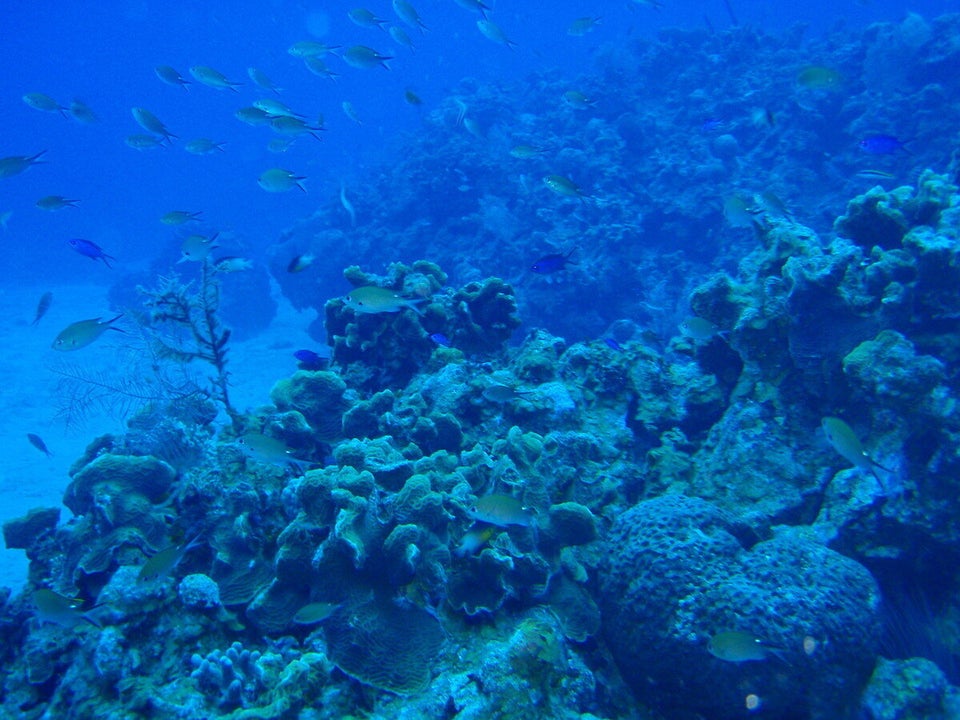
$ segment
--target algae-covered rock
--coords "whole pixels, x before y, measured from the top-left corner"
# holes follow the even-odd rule
[[[945,369],[941,362],[930,356],[917,354],[912,343],[896,331],[884,330],[873,339],[862,343],[852,350],[843,360],[843,369],[866,402],[878,402],[903,412],[913,412],[927,404],[928,395],[945,380]]]
[[[866,193],[855,198],[848,203],[847,212],[836,220],[834,227],[838,234],[852,240],[860,246],[868,249],[875,245],[885,249],[899,247],[903,237],[909,228],[909,221],[900,208],[901,203],[909,196],[910,188],[901,188],[889,194],[880,187],[874,187]]]
[[[930,660],[920,657],[901,660],[890,660],[880,657],[863,697],[863,708],[868,712],[871,720],[953,720],[960,709],[960,691],[950,686],[942,671]]]
[[[60,512],[59,508],[36,508],[31,510],[23,517],[8,521],[3,524],[3,535],[6,549],[28,549],[44,535],[53,531],[59,521]]]

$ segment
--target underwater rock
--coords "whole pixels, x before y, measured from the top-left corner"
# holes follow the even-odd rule
[[[216,582],[206,575],[199,572],[185,576],[180,582],[178,588],[178,597],[185,607],[198,610],[207,610],[221,607],[219,588]]]
[[[862,707],[871,720],[951,720],[957,717],[960,710],[960,690],[949,685],[942,671],[930,660],[920,657],[900,660],[879,659],[862,699]]]
[[[565,502],[550,506],[547,527],[543,528],[543,533],[549,541],[559,547],[582,545],[596,540],[598,536],[597,520],[587,507],[575,502]]]
[[[364,441],[354,439],[339,443],[334,450],[334,457],[339,465],[352,467],[357,470],[370,472],[382,488],[393,491],[399,490],[403,484],[413,473],[412,463],[394,448],[388,437],[380,437],[372,440]]]
[[[59,521],[60,512],[59,508],[34,508],[22,517],[3,523],[3,535],[6,549],[28,549],[32,546],[43,536],[54,531]]]
[[[879,631],[879,590],[865,568],[815,542],[802,528],[784,528],[772,539],[750,546],[730,517],[703,500],[668,494],[636,505],[618,517],[606,542],[606,554],[600,574],[600,601],[604,616],[605,636],[622,673],[641,702],[652,703],[669,716],[695,712],[719,719],[743,716],[743,686],[762,688],[765,708],[774,715],[801,714],[817,720],[849,716],[874,665]],[[762,639],[768,646],[784,648],[783,656],[793,669],[784,674],[781,660],[772,656],[761,662],[726,663],[707,652],[707,638],[724,630],[738,630]],[[804,657],[800,640],[806,636],[829,642],[830,651]],[[802,607],[801,613],[779,609]]]
[[[942,363],[931,356],[917,354],[913,344],[902,335],[894,331],[886,330],[879,333],[874,339],[861,343],[843,358],[843,370],[858,392],[861,402],[879,403],[902,413],[913,413],[929,404],[929,395],[946,380],[945,368]]]
[[[909,227],[909,222],[899,207],[910,194],[910,188],[900,188],[890,194],[879,187],[875,187],[855,198],[848,203],[846,213],[838,218],[834,225],[834,229],[840,236],[851,240],[863,248],[868,250],[875,245],[885,249],[898,248]]]
[[[339,376],[331,372],[316,372],[298,371],[288,378],[282,379],[275,384],[270,394],[271,400],[281,412],[294,410],[300,413],[314,430],[318,439],[328,441],[340,438],[342,434],[342,415],[349,405],[344,396],[347,386]]]

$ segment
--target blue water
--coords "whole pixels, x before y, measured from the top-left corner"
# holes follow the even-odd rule
[[[515,52],[489,42],[474,26],[478,16],[450,2],[422,2],[418,9],[431,31],[423,35],[406,26],[417,52],[395,45],[385,32],[355,26],[346,15],[353,3],[252,3],[214,10],[191,4],[138,2],[15,4],[3,11],[0,62],[8,70],[0,79],[0,115],[3,119],[3,155],[30,155],[46,149],[46,163],[0,185],[0,212],[13,211],[5,236],[4,278],[29,281],[38,275],[76,282],[111,282],[112,274],[63,249],[70,237],[91,238],[120,259],[120,268],[148,264],[163,246],[176,243],[157,219],[171,209],[201,209],[211,227],[238,233],[251,253],[262,252],[285,228],[337,194],[339,182],[368,184],[379,163],[388,163],[403,133],[425,133],[417,111],[403,100],[408,88],[424,99],[420,113],[427,113],[451,96],[466,77],[505,85],[547,68],[570,80],[592,73],[594,53],[603,45],[653,38],[658,29],[669,27],[703,28],[707,20],[718,30],[731,25],[724,3],[713,1],[669,3],[660,12],[629,2],[501,3],[491,16],[517,44]],[[906,8],[899,2],[732,3],[740,23],[771,31],[804,22],[813,34],[843,23],[852,29],[878,20],[900,20]],[[328,129],[319,143],[301,139],[284,155],[270,154],[265,147],[273,135],[267,128],[251,128],[234,119],[233,112],[267,93],[252,86],[245,72],[248,66],[258,67],[283,89],[283,102],[311,118],[323,113]],[[292,43],[312,39],[335,45],[367,44],[395,57],[390,70],[353,68],[334,57],[328,63],[339,75],[336,83],[314,76],[285,51]],[[158,81],[152,68],[170,64],[189,80],[188,67],[205,64],[244,84],[238,94],[192,84],[187,92]],[[145,132],[134,122],[130,108],[146,107],[182,139],[169,149],[136,151],[122,143],[126,135]],[[28,108],[19,98],[29,92],[43,92],[66,106],[75,96],[88,104],[101,119],[97,125],[85,126]],[[279,165],[307,177],[308,194],[267,195],[255,183],[262,170]],[[34,209],[34,201],[50,193],[81,199],[81,209],[50,214]],[[183,140],[204,136],[225,144],[226,153],[198,157],[182,151]],[[564,32],[574,17],[602,16],[602,24],[585,37],[571,37]],[[909,8],[931,17],[949,9],[947,0],[931,0]],[[351,101],[364,123],[359,128],[340,111],[343,100]],[[375,8],[380,17],[398,22],[387,2]]]
[[[482,394],[477,384],[457,407],[465,444],[449,454],[480,476],[509,455],[501,443],[512,424],[546,435],[572,427],[623,451],[611,470],[552,439],[573,460],[525,468],[542,483],[542,522],[553,503],[583,499],[605,532],[651,489],[695,493],[688,476],[771,464],[770,478],[789,478],[779,506],[780,488],[723,479],[706,489],[764,527],[814,524],[813,496],[849,511],[887,507],[883,490],[900,502],[890,543],[905,555],[951,534],[928,528],[955,510],[956,493],[914,509],[910,492],[953,468],[948,407],[955,383],[953,285],[902,271],[891,282],[845,294],[834,306],[810,290],[809,315],[746,331],[727,345],[738,316],[693,342],[676,341],[681,320],[692,314],[691,292],[717,271],[753,283],[736,265],[759,246],[760,229],[723,206],[771,190],[787,210],[765,207],[771,226],[829,243],[847,202],[879,182],[888,190],[956,163],[957,75],[948,68],[932,78],[900,73],[923,34],[920,20],[956,10],[955,2],[669,0],[658,10],[637,2],[497,2],[489,15],[510,39],[510,47],[489,41],[477,28],[478,15],[449,0],[415,0],[426,32],[402,24],[386,0],[372,0],[365,6],[409,35],[416,49],[398,46],[383,30],[357,27],[346,15],[358,2],[164,3],[134,0],[102,3],[17,3],[0,11],[0,157],[43,155],[39,164],[0,182],[3,322],[8,395],[3,426],[10,470],[0,474],[10,501],[0,521],[60,498],[70,465],[95,434],[124,431],[117,418],[65,432],[51,369],[63,357],[49,348],[55,333],[73,320],[126,312],[121,328],[133,336],[135,289],[176,271],[197,282],[199,264],[177,264],[186,232],[219,233],[222,254],[243,256],[253,269],[222,277],[239,408],[267,402],[272,384],[295,369],[294,349],[310,347],[328,356],[323,318],[345,324],[343,307],[323,304],[351,289],[342,272],[350,265],[383,274],[391,262],[436,261],[450,277],[432,289],[443,300],[464,284],[498,275],[515,286],[520,320],[501,337],[503,347],[529,342],[523,362],[479,341],[459,355],[457,327],[404,310],[396,322],[425,332],[380,336],[333,351],[356,404],[385,388],[412,404],[351,419],[357,425],[395,422],[395,441],[443,444],[410,417],[432,414],[403,395],[407,380],[433,403],[451,376],[466,385],[499,372],[525,388]],[[854,529],[831,547],[863,563],[894,600],[886,649],[898,657],[926,654],[957,682],[957,652],[906,637],[950,604],[950,563],[905,569],[887,558],[881,531],[844,517]],[[890,327],[908,334],[917,355],[937,357],[916,427],[913,407],[878,380],[876,404],[861,401],[872,378],[869,366],[853,384],[838,368],[852,348]],[[404,594],[387,567],[380,618],[401,618],[412,607],[440,614],[463,644],[478,643],[474,621],[506,648],[513,628],[542,598],[525,586],[487,618],[466,620],[443,589],[425,599]],[[298,654],[274,632],[235,634],[210,620],[218,638],[179,648],[181,691],[231,649],[249,663],[253,647],[289,662]],[[863,459],[830,449],[817,429],[822,415],[844,415],[894,474],[886,488],[866,489],[875,475],[847,473],[833,496],[826,491],[833,473]],[[277,99],[326,128],[278,153],[267,150],[273,131],[240,123],[233,113],[261,98]],[[353,68],[335,54],[324,57],[336,80],[314,76],[286,49],[307,40],[343,47],[364,44],[390,56],[389,67]],[[263,521],[268,566],[294,500],[277,490],[262,515],[245,511],[230,532],[253,538]],[[595,651],[600,637],[574,647],[598,678],[597,707],[612,714],[633,702]],[[135,150],[123,139],[143,132],[130,110],[136,106],[151,110],[177,138],[161,147]],[[456,546],[469,526],[461,511],[471,500],[445,489],[443,509],[460,512],[448,528],[430,528],[430,552]],[[99,118],[92,125],[29,107],[21,97],[42,92],[64,106],[81,99]],[[98,373],[127,361],[100,342],[69,357]],[[843,77],[840,89],[799,87],[797,70],[823,64]],[[899,281],[944,313],[935,324],[900,308]],[[284,168],[301,178],[304,191],[266,192],[257,181],[268,168]],[[240,84],[236,92],[205,87],[188,73],[194,65],[209,65]],[[550,193],[541,178],[560,172],[581,183],[581,197]],[[739,704],[739,666],[707,665]],[[588,110],[565,109],[559,93],[581,88],[598,102]],[[51,288],[55,305],[38,328],[29,327],[36,297]],[[876,259],[872,236],[859,238],[851,277]],[[159,222],[169,210],[202,211],[202,222],[173,228]],[[545,154],[524,165],[506,151],[518,143],[542,143]],[[39,575],[32,578],[97,603],[94,589]],[[112,258],[110,266],[77,253],[68,240],[92,241]],[[35,202],[48,194],[79,200],[78,206],[46,213]],[[153,71],[168,64],[191,82],[186,89],[164,84]],[[5,564],[0,585],[26,582],[26,561]],[[40,432],[57,450],[50,459],[26,444],[25,432]],[[789,698],[788,670],[769,662],[767,680]],[[286,273],[287,262],[307,250],[320,256],[306,272]],[[183,564],[203,574],[218,536]],[[279,95],[253,86],[246,69],[260,69],[281,89]],[[330,468],[338,451],[305,433],[306,442]],[[198,157],[183,146],[203,136],[224,149]],[[592,31],[575,38],[566,29],[584,15],[601,18]],[[718,448],[734,453],[729,466],[690,459]],[[743,398],[735,393],[738,373],[765,375]],[[456,118],[460,102],[485,137],[471,137]],[[699,297],[705,315],[728,310],[719,294]],[[345,694],[366,692],[336,672],[328,684]],[[208,708],[222,689],[214,683],[191,701]],[[906,47],[887,53],[876,22]],[[526,393],[555,409],[516,410]],[[781,264],[762,268],[776,298]],[[49,700],[55,680],[35,692],[33,711]],[[523,493],[527,476],[503,482],[500,491]],[[523,536],[532,557],[557,549]],[[441,569],[453,575],[474,560],[470,554]],[[639,696],[648,691],[639,675],[623,679]],[[350,332],[365,333],[379,318],[362,317]],[[229,430],[222,444],[211,436],[207,450],[233,448]],[[389,701],[372,693],[364,700],[381,713]],[[586,558],[594,593],[600,558]],[[382,514],[393,512],[399,493],[390,487]],[[113,618],[124,633],[137,609]],[[687,372],[705,388],[699,397],[684,382]],[[546,560],[522,580],[537,586]],[[414,359],[399,370],[390,363],[404,351]],[[186,514],[197,509],[179,497],[172,503]],[[765,449],[757,459],[742,451],[752,443]],[[697,526],[689,543],[712,539]],[[681,394],[695,409],[671,407]],[[883,152],[861,151],[865,137]],[[775,373],[780,352],[791,367]],[[616,658],[630,668],[630,648]],[[767,354],[757,336],[773,337]],[[217,428],[230,426],[222,407]]]

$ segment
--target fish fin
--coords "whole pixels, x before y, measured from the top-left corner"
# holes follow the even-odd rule
[[[103,624],[97,619],[89,612],[80,615],[81,618],[95,627],[99,629],[103,629]]]

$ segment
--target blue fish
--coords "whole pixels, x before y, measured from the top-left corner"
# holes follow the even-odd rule
[[[117,259],[106,254],[101,247],[91,241],[83,239],[72,239],[68,241],[68,245],[77,252],[95,261],[101,259],[108,268],[112,267],[108,261]]]
[[[613,337],[607,337],[603,338],[604,343],[614,351],[621,352],[623,348]]]
[[[700,129],[702,133],[708,134],[721,131],[725,128],[726,124],[723,119],[715,118],[709,118],[703,122]]]
[[[565,255],[559,253],[549,254],[541,258],[532,265],[530,271],[540,274],[549,274],[564,270],[567,264],[577,264],[568,260],[577,249],[575,246],[570,252]]]
[[[439,346],[444,347],[452,347],[449,339],[445,334],[441,333],[434,333],[429,336],[432,341]]]
[[[881,155],[893,154],[899,150],[908,151],[905,147],[906,143],[891,135],[879,134],[867,136],[859,142],[860,149],[870,154]]]
[[[301,349],[293,353],[294,357],[299,361],[298,365],[302,370],[315,371],[323,370],[327,364],[327,359],[315,352],[307,349]]]

